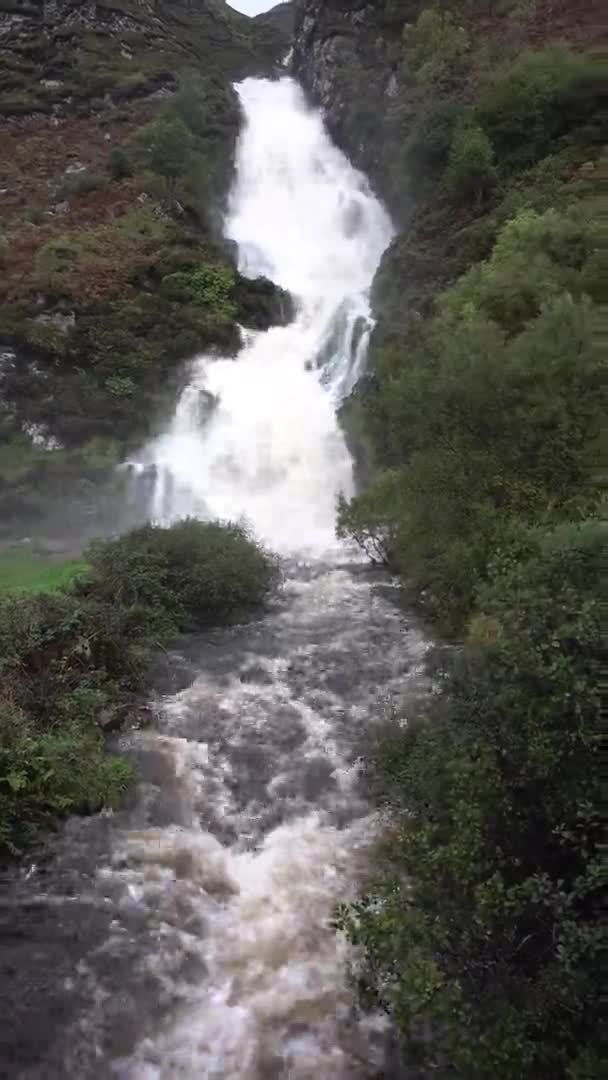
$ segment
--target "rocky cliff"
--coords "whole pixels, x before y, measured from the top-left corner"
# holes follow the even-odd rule
[[[495,230],[481,226],[487,206],[448,197],[445,176],[452,137],[459,124],[473,122],[480,97],[489,92],[496,73],[528,51],[563,46],[598,56],[607,36],[598,0],[533,0],[523,5],[515,0],[475,0],[434,5],[418,0],[298,0],[294,36],[294,70],[313,101],[322,108],[334,139],[367,175],[392,212],[399,234],[381,266],[375,288],[376,313],[385,316],[391,328],[421,306],[444,284],[489,249]],[[556,76],[548,73],[527,88],[523,74],[520,80],[522,100],[522,130],[512,135],[525,147],[527,133],[546,124],[551,133],[542,153],[548,153],[551,138],[560,139],[581,117],[564,115],[563,123],[544,114],[542,79],[551,82]],[[589,91],[590,115],[599,105],[598,86]]]
[[[420,12],[433,6],[422,0],[298,0],[294,32],[294,71],[312,98],[323,109],[332,135],[359,167],[366,171],[399,222],[405,220],[424,192],[412,194],[406,155],[430,117],[423,111],[412,62],[415,47],[412,37]],[[438,4],[438,9],[454,10],[454,19],[467,27],[471,55],[477,59],[467,79],[452,87],[452,97],[471,103],[477,92],[481,68],[486,70],[529,46],[537,48],[551,42],[565,41],[579,48],[597,47],[607,39],[599,0],[531,0],[528,4],[472,0],[471,4]],[[447,90],[438,72],[434,85],[437,99]]]
[[[265,285],[251,297],[219,235],[220,206],[230,183],[234,145],[241,119],[232,82],[249,74],[271,74],[288,49],[289,38],[277,23],[242,17],[221,0],[0,0],[0,486],[0,540],[39,518],[42,506],[81,490],[99,505],[98,483],[131,444],[142,441],[171,409],[184,360],[205,347],[233,350],[238,340],[237,322],[263,324],[281,313]]]
[[[322,107],[331,133],[356,164],[368,174],[393,211],[399,216],[405,212],[405,201],[393,178],[404,111],[401,36],[405,22],[416,17],[421,5],[419,0],[409,0],[399,5],[380,2],[332,0],[303,0],[297,9],[294,33],[294,70],[314,101]]]
[[[2,0],[0,7],[0,116],[18,116],[36,111],[45,114],[82,114],[88,109],[98,109],[112,101],[133,100],[175,84],[176,74],[185,65],[199,65],[209,72],[233,78],[267,70],[284,46],[277,29],[270,24],[258,24],[237,13],[221,0],[178,0],[172,4],[157,0]]]

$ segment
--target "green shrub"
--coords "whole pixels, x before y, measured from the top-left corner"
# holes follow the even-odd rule
[[[0,698],[0,850],[17,851],[16,845],[30,839],[35,830],[52,825],[60,818],[70,813],[89,813],[118,803],[132,778],[132,769],[128,762],[105,752],[102,734],[94,724],[94,711],[81,694],[74,694],[68,704],[73,718],[51,730],[41,731],[27,715],[8,701]]]
[[[466,29],[457,23],[452,13],[429,7],[422,10],[413,28],[407,32],[406,41],[407,56],[419,84],[434,88],[461,75],[467,66],[470,43]]]
[[[503,174],[531,165],[553,149],[555,140],[575,128],[591,121],[600,107],[606,75],[605,66],[600,58],[574,52],[561,45],[552,45],[536,51],[528,50],[495,71],[482,91],[475,113],[479,123],[493,144]]]
[[[596,255],[593,217],[584,206],[567,213],[523,211],[501,230],[490,259],[471,270],[440,296],[435,317],[417,321],[408,338],[407,363],[399,349],[388,345],[379,357],[373,391],[366,390],[366,421],[379,463],[394,467],[348,505],[340,506],[338,527],[376,557],[379,553],[403,576],[413,594],[449,633],[458,633],[471,610],[478,581],[484,580],[495,551],[525,552],[526,527],[539,520],[554,521],[594,511],[600,494],[592,471],[601,431],[601,366],[597,342],[600,331],[600,312],[588,296],[590,263]]]
[[[360,977],[370,999],[386,1008],[410,1045],[414,1044],[427,1063],[469,1080],[517,1080],[530,1076],[552,1080],[601,1074],[584,1072],[583,1063],[598,1061],[601,985],[596,970],[605,936],[601,920],[601,837],[597,675],[601,652],[600,613],[596,590],[605,547],[604,531],[594,522],[536,536],[528,561],[505,564],[479,595],[479,614],[493,631],[453,657],[437,693],[412,723],[392,727],[372,753],[379,795],[390,800],[395,817],[375,883],[361,902],[341,911],[339,920],[368,959]],[[434,1037],[421,1046],[418,1034],[430,1025]]]
[[[114,375],[107,379],[105,383],[106,389],[114,396],[120,398],[132,398],[136,388],[134,380],[128,376]]]
[[[133,176],[133,165],[127,152],[123,147],[117,146],[112,148],[109,152],[106,165],[109,173],[113,180],[118,180]]]
[[[92,173],[87,170],[82,171],[69,175],[63,182],[59,195],[62,198],[72,195],[84,195],[103,188],[107,185],[107,180],[105,176],[98,174]]]
[[[446,177],[449,190],[458,199],[473,200],[479,207],[496,186],[496,171],[494,163],[494,153],[491,142],[478,125],[462,124],[456,130],[451,144]]]
[[[182,83],[178,91],[174,96],[170,106],[171,112],[180,119],[194,136],[204,139],[207,135],[210,121],[205,83],[201,80],[196,80],[189,78]]]
[[[277,568],[272,558],[256,544],[242,526],[186,520],[167,529],[150,525],[134,531],[115,541],[98,543],[87,553],[92,573],[79,587],[82,594],[101,603],[114,603],[128,607],[141,607],[157,615],[175,631],[198,629],[226,621],[261,603],[276,579]]]
[[[40,226],[46,223],[46,213],[43,207],[37,206],[28,208],[25,212],[24,215],[27,221],[36,226]]]
[[[466,319],[476,312],[492,319],[510,334],[521,330],[527,321],[538,315],[543,305],[566,291],[575,298],[585,291],[586,265],[595,250],[595,227],[593,219],[583,209],[575,208],[565,214],[550,210],[541,215],[530,209],[522,211],[506,224],[499,234],[491,256],[487,261],[474,267],[439,298],[439,308],[450,318]]]
[[[234,145],[240,129],[240,110],[237,96],[232,87],[227,85],[222,79],[210,75],[203,78],[190,77],[180,83],[180,88],[168,107],[168,112],[184,124],[193,137],[193,153],[180,185],[180,201],[191,208],[205,226],[211,197],[223,199],[231,178]]]
[[[463,107],[461,103],[450,98],[434,97],[417,108],[414,121],[406,137],[403,154],[403,162],[407,177],[411,181],[417,182],[437,178],[444,170],[447,165],[454,134],[463,113]]]
[[[96,543],[88,554],[88,569],[53,592],[0,591],[0,848],[12,850],[36,829],[67,813],[91,812],[118,799],[132,771],[126,763],[106,756],[96,720],[102,707],[117,707],[145,689],[147,673],[155,650],[179,633],[222,624],[253,611],[279,579],[277,564],[240,526],[184,521],[168,529],[148,525],[113,541]]]
[[[342,539],[352,539],[371,561],[388,566],[395,564],[401,518],[403,513],[402,486],[402,478],[399,472],[395,470],[380,473],[365,491],[348,502],[342,494],[338,499],[337,512],[337,536]]]
[[[149,169],[164,179],[170,204],[175,202],[177,184],[187,171],[194,149],[194,142],[192,134],[181,118],[175,114],[166,111],[153,123],[142,129],[138,136],[138,142],[144,151],[144,159]]]
[[[232,267],[226,264],[213,264],[209,263],[191,271],[182,271],[169,275],[162,280],[162,293],[169,299],[177,301],[194,303],[206,309],[210,315],[231,320],[236,316],[236,308],[232,300],[236,284],[236,278]]]

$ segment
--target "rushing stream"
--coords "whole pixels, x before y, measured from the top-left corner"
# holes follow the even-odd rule
[[[259,621],[190,641],[166,663],[157,685],[155,724],[122,737],[121,746],[135,757],[142,777],[133,806],[119,814],[68,822],[46,860],[11,882],[0,909],[11,983],[0,1044],[9,1077],[31,1080],[353,1080],[383,1076],[384,1029],[381,1019],[357,1017],[347,973],[347,946],[329,925],[334,904],[350,895],[362,874],[376,822],[360,786],[356,761],[361,733],[419,687],[426,642],[392,602],[390,583],[372,574],[334,540],[335,495],[352,487],[352,464],[335,417],[336,405],[360,374],[370,329],[367,290],[391,232],[389,220],[362,177],[330,143],[317,113],[308,109],[296,84],[285,78],[275,83],[249,79],[239,88],[246,119],[225,231],[238,245],[243,272],[266,275],[293,293],[298,306],[295,322],[263,333],[247,333],[237,360],[198,358],[169,431],[144,450],[133,468],[146,480],[151,516],[167,521],[188,514],[242,518],[285,558],[286,582],[283,594]]]

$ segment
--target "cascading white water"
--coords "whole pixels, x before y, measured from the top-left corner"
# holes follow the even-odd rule
[[[69,823],[53,866],[24,883],[26,898],[47,914],[33,941],[36,966],[43,937],[51,949],[44,984],[52,1036],[44,1061],[19,1073],[19,1080],[376,1080],[384,1074],[385,1021],[356,1016],[347,968],[348,946],[330,927],[333,907],[355,890],[377,824],[358,779],[357,758],[361,731],[419,686],[426,642],[386,594],[388,583],[345,563],[347,551],[331,559],[336,493],[351,486],[351,463],[334,414],[337,403],[361,373],[370,336],[367,288],[391,232],[389,220],[362,178],[332,144],[294,81],[247,81],[239,89],[246,118],[226,231],[239,245],[241,267],[248,274],[264,273],[292,292],[299,308],[291,326],[246,335],[237,360],[201,357],[178,406],[171,430],[143,452],[156,517],[166,520],[187,514],[249,519],[260,536],[290,555],[284,592],[259,620],[194,641],[172,659],[183,689],[159,698],[157,720],[150,730],[125,734],[122,747],[136,758],[140,777],[134,804],[121,815]],[[64,941],[71,956],[70,978],[48,980],[56,956],[64,954]]]
[[[236,361],[202,356],[195,362],[191,382],[181,398],[170,431],[148,448],[143,460],[156,467],[153,516],[167,521],[190,514],[248,520],[257,534],[279,551],[326,550],[333,542],[336,494],[351,489],[353,467],[335,416],[337,400],[350,389],[362,371],[369,334],[368,289],[382,253],[391,238],[391,223],[366,181],[330,142],[318,113],[307,106],[302,91],[292,79],[276,81],[247,80],[238,88],[246,120],[238,151],[236,183],[231,195],[225,234],[238,243],[240,270],[249,277],[264,275],[292,293],[298,307],[294,323],[265,332],[244,332],[244,345]],[[202,407],[215,398],[215,408]]]

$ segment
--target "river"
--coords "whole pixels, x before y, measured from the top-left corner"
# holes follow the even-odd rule
[[[352,490],[352,463],[336,418],[336,407],[362,371],[371,327],[368,292],[380,258],[391,237],[391,223],[364,179],[330,142],[318,113],[308,107],[296,83],[287,78],[276,81],[246,80],[239,88],[245,118],[225,229],[238,246],[241,270],[253,276],[263,273],[291,292],[298,308],[293,323],[262,333],[246,333],[237,359],[197,358],[169,430],[140,452],[131,467],[145,481],[150,517],[167,522],[188,514],[245,520],[284,559],[285,587],[264,615],[248,624],[190,640],[159,665],[152,727],[122,735],[120,745],[138,764],[141,778],[130,806],[120,813],[69,821],[43,856],[10,879],[0,904],[0,928],[10,983],[2,1007],[1,1055],[11,1078],[34,1080],[365,1080],[385,1075],[385,1021],[357,1014],[348,972],[349,947],[331,928],[332,909],[360,883],[378,824],[360,781],[358,762],[364,732],[421,689],[426,643],[418,627],[395,605],[391,583],[370,571],[334,538],[335,497]]]

